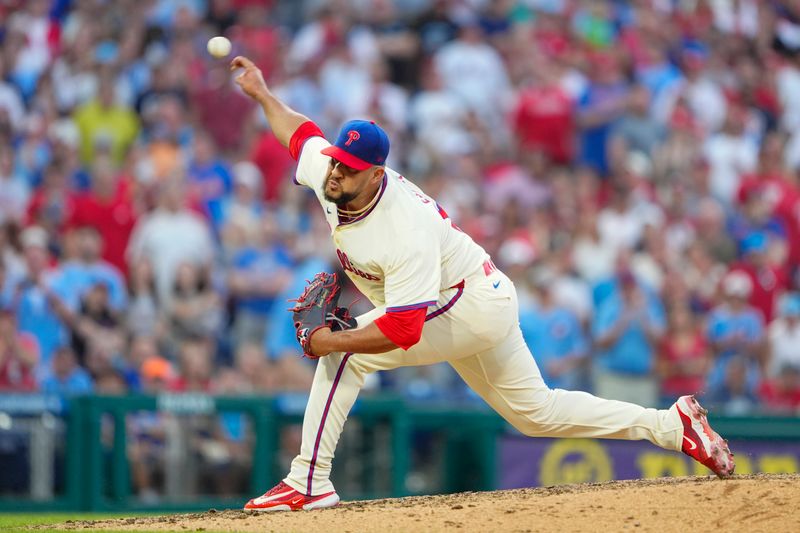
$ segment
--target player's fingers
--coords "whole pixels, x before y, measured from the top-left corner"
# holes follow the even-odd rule
[[[236,56],[231,62],[231,70],[235,70],[238,68],[243,68],[247,69],[251,67],[255,67],[254,63],[246,57],[242,56]]]

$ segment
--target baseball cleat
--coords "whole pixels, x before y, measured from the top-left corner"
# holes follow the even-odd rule
[[[250,500],[244,507],[244,510],[258,511],[262,512],[277,511],[293,511],[319,509],[336,506],[340,501],[338,496],[335,491],[316,496],[309,496],[301,493],[281,481],[280,483],[261,496]]]
[[[734,459],[726,441],[710,427],[707,417],[708,411],[699,404],[693,395],[679,397],[675,404],[684,426],[682,451],[711,470],[720,478],[727,478],[733,474],[735,467]]]

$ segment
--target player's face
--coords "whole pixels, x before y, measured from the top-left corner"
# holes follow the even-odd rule
[[[343,207],[359,197],[370,185],[374,180],[375,174],[375,167],[371,167],[362,171],[347,166],[335,159],[331,158],[328,167],[328,172],[323,185],[323,189],[324,197],[327,201],[335,203],[338,207]]]

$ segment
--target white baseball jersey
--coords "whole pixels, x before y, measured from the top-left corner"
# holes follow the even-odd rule
[[[457,284],[480,268],[489,255],[466,234],[455,227],[442,208],[415,185],[388,167],[378,193],[378,200],[371,208],[354,220],[344,223],[339,222],[336,203],[325,201],[323,187],[330,159],[320,151],[331,144],[322,137],[311,137],[305,142],[298,163],[296,182],[313,188],[325,212],[343,269],[361,292],[377,307],[386,306],[387,312],[426,307],[435,303],[440,292]]]

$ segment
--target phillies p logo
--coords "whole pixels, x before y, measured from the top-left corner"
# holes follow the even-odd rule
[[[351,130],[347,132],[348,138],[349,139],[345,142],[345,146],[349,146],[353,141],[359,140],[360,136],[359,132],[352,130]]]

